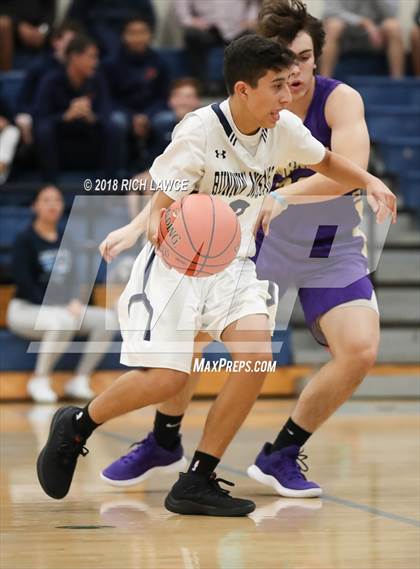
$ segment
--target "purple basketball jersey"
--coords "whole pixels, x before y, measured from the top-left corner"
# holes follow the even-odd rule
[[[271,280],[278,283],[281,295],[291,286],[297,287],[307,323],[314,333],[314,324],[320,316],[335,306],[359,298],[370,299],[373,291],[372,285],[368,276],[367,261],[362,252],[365,243],[363,237],[353,231],[362,221],[356,206],[361,202],[360,191],[356,190],[349,193],[347,199],[339,198],[314,204],[289,206],[287,210],[271,222],[269,235],[265,239],[261,229],[258,233],[256,265],[259,278]],[[325,107],[328,97],[341,82],[316,75],[315,90],[304,123],[314,136],[330,150],[331,144],[331,130],[325,119]],[[283,187],[287,194],[287,186],[299,179],[313,175],[314,171],[292,162],[288,167],[276,172],[272,189]],[[312,257],[328,257],[331,262],[320,265],[311,265]],[[345,286],[339,282],[343,279],[351,285]],[[322,343],[326,343],[317,334],[316,339]],[[320,281],[317,286],[313,281]],[[333,241],[334,248],[330,249]]]

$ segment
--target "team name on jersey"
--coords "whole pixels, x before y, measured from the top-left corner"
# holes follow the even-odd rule
[[[270,166],[262,173],[251,171],[234,172],[228,171],[214,171],[214,181],[212,190],[212,194],[220,195],[227,197],[231,197],[235,195],[242,194],[248,197],[256,198],[266,194],[271,190],[273,175],[276,169],[276,166]]]

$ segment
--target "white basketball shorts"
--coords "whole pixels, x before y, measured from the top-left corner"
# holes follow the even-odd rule
[[[152,245],[147,243],[135,261],[129,281],[119,301],[118,312],[123,340],[121,354],[121,363],[131,367],[167,368],[190,373],[195,335],[200,329],[210,334],[215,340],[219,340],[224,329],[233,322],[248,315],[263,314],[268,315],[270,329],[274,329],[277,306],[277,287],[270,282],[257,280],[254,263],[249,258],[237,258],[222,272],[206,278],[186,277],[166,266],[156,254]]]

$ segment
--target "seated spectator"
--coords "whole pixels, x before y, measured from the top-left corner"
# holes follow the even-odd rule
[[[404,74],[404,50],[402,29],[398,20],[399,0],[330,0],[325,3],[324,20],[326,35],[326,42],[321,63],[321,74],[329,77],[333,75],[340,48],[340,39],[348,26],[356,26],[362,28],[367,35],[372,47],[378,50],[386,46],[387,55],[391,77],[400,79]]]
[[[0,0],[0,70],[5,71],[12,69],[14,53],[16,47],[21,47],[28,51],[35,54],[44,48],[47,44],[48,33],[55,17],[55,0],[35,0],[27,1],[5,0]]]
[[[40,340],[40,348],[33,376],[28,383],[28,393],[36,402],[54,402],[58,398],[51,386],[51,374],[58,360],[77,333],[88,334],[88,343],[75,372],[74,377],[65,385],[65,393],[70,397],[90,399],[94,394],[90,387],[90,375],[106,351],[113,337],[113,330],[106,330],[106,324],[112,328],[116,322],[114,314],[102,308],[83,305],[79,299],[79,287],[75,276],[77,268],[75,262],[77,257],[66,235],[66,245],[59,247],[64,233],[59,227],[59,222],[63,213],[64,204],[62,195],[59,189],[53,186],[44,186],[37,194],[32,206],[35,216],[32,225],[17,237],[13,250],[13,270],[16,287],[15,297],[8,306],[7,317],[8,326],[15,334],[31,340]],[[44,296],[50,279],[54,287],[53,304],[43,305]],[[54,269],[54,279],[51,278],[53,267],[59,263],[59,270]]]
[[[152,31],[150,26],[146,20],[137,17],[127,21],[123,29],[121,46],[117,57],[106,64],[106,71],[110,86],[111,93],[116,111],[113,116],[125,129],[127,133],[134,137],[137,156],[141,156],[146,159],[144,155],[147,150],[145,143],[149,136],[150,130],[150,122],[156,113],[166,108],[168,76],[167,68],[159,54],[151,47]]]
[[[0,90],[0,185],[4,183],[7,179],[20,137],[19,129],[13,124],[13,117],[7,101],[2,95]]]
[[[148,22],[149,26],[153,29],[155,24],[155,15],[152,2],[147,0],[73,0],[68,11],[67,16],[69,19],[77,21],[84,27],[97,42],[100,48],[102,54],[106,57],[113,57],[117,55],[120,44],[120,39],[123,28],[126,21],[132,18],[138,17]]]
[[[212,47],[225,46],[233,40],[247,32],[255,29],[259,6],[258,0],[238,0],[228,3],[224,0],[214,0],[210,2],[206,0],[175,0],[175,8],[177,16],[184,32],[184,39],[192,74],[202,84],[205,91],[210,91],[207,79],[208,68],[207,61],[209,51]]]
[[[93,40],[83,36],[77,36],[68,45],[65,54],[65,67],[51,72],[42,80],[38,90],[34,106],[34,132],[40,163],[46,180],[57,181],[60,166],[71,168],[94,168],[100,165],[107,176],[114,177],[123,166],[119,152],[121,145],[121,128],[111,120],[111,103],[107,83],[101,72],[97,70],[98,58],[98,51]]]
[[[197,80],[190,78],[181,78],[173,82],[170,88],[168,103],[168,109],[156,114],[152,121],[151,128],[152,132],[151,141],[151,148],[150,165],[156,157],[162,153],[171,140],[173,130],[178,123],[183,119],[186,114],[195,110],[201,106],[200,95],[200,85]],[[133,218],[140,212],[143,199],[143,195],[136,193],[132,193],[128,195],[128,204],[130,217]],[[148,169],[136,176],[140,180],[145,180],[144,184],[148,189],[151,179]]]
[[[200,83],[196,80],[192,78],[182,78],[175,81],[171,84],[167,104],[169,110],[164,110],[156,114],[153,118],[151,123],[153,136],[153,149],[152,160],[162,153],[171,140],[172,132],[176,125],[183,119],[186,114],[195,110],[200,107],[201,103],[200,98]]]
[[[411,31],[411,52],[413,72],[415,76],[420,76],[420,1],[419,1],[416,12],[414,16],[414,25]]]
[[[14,120],[21,130],[23,143],[28,145],[32,143],[32,121],[33,107],[37,91],[41,81],[50,71],[60,69],[64,65],[65,51],[70,41],[74,38],[76,34],[81,32],[80,27],[73,23],[69,22],[65,22],[53,30],[50,39],[50,44],[53,51],[38,58],[27,70],[19,95],[17,104],[18,112]]]

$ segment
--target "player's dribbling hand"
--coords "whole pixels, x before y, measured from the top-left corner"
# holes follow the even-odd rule
[[[376,219],[377,223],[383,223],[390,213],[392,219],[392,223],[396,223],[397,217],[397,202],[395,194],[379,179],[374,176],[372,180],[366,187],[368,203],[376,215]]]
[[[109,233],[99,246],[99,251],[106,262],[109,263],[125,250],[131,248],[136,242],[139,236],[130,223],[120,228]]]
[[[267,195],[264,200],[254,228],[254,235],[255,237],[260,227],[263,229],[264,235],[268,235],[269,231],[269,227],[272,220],[283,212],[286,208],[280,203],[276,200],[271,197],[272,196]]]

